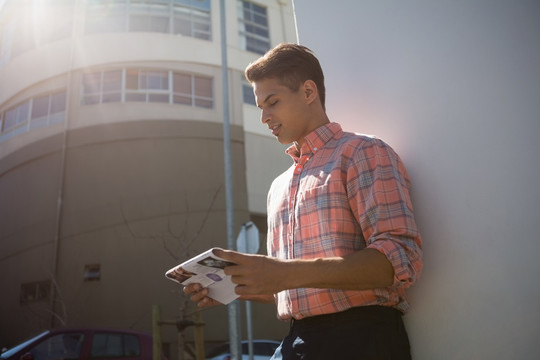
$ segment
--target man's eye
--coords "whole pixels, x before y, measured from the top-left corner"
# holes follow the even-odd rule
[[[278,100],[272,102],[271,101],[270,106],[273,106],[277,104],[278,102]]]

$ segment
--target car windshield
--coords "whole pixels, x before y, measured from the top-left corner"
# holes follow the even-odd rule
[[[46,331],[30,339],[23,342],[8,350],[4,352],[0,355],[0,359],[8,358],[17,352],[30,343],[35,341],[43,337],[49,333],[49,331]]]

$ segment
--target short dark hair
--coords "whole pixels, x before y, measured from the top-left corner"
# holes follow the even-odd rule
[[[321,104],[325,110],[325,94],[324,77],[322,69],[318,60],[312,51],[308,48],[302,45],[287,43],[282,43],[269,51],[263,56],[248,65],[245,71],[246,79],[251,83],[270,78],[277,79],[282,85],[286,86],[292,91],[297,91],[302,83],[308,80],[314,81],[317,87]]]

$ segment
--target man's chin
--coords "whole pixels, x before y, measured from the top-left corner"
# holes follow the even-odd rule
[[[276,136],[277,141],[281,144],[284,145],[289,145],[293,143],[294,142],[288,139],[285,139],[281,138],[278,136]]]

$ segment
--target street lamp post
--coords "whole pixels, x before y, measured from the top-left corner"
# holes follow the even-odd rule
[[[227,231],[227,239],[228,249],[235,250],[234,225],[234,211],[233,192],[232,169],[230,142],[230,129],[229,92],[227,50],[225,0],[220,0],[221,43],[223,98],[223,125],[224,147],[225,184]],[[229,335],[230,347],[232,359],[236,360],[240,360],[241,353],[239,331],[239,306],[238,301],[234,301],[228,305]]]

